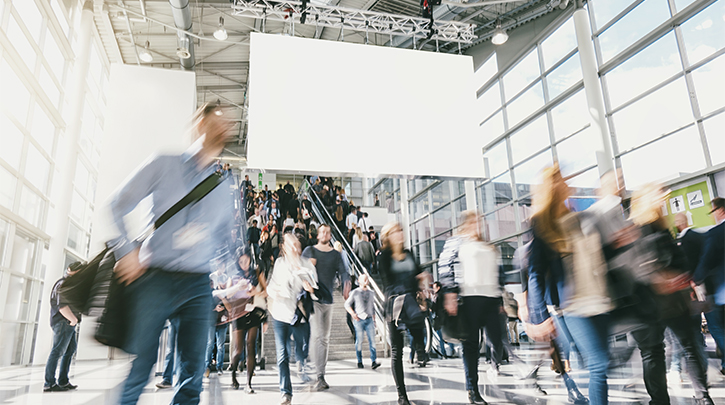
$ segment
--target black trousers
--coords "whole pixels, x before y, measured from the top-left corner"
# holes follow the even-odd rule
[[[696,346],[697,342],[696,335],[699,326],[694,324],[688,313],[684,313],[678,316],[649,323],[645,328],[632,332],[640,350],[643,363],[644,379],[646,389],[651,398],[650,405],[670,405],[670,400],[667,389],[664,333],[666,326],[671,329],[682,346],[686,357],[686,370],[692,382],[695,397],[699,399],[708,395],[706,372],[706,366],[698,355]]]
[[[393,321],[388,324],[391,341],[392,350],[391,363],[391,368],[399,397],[407,397],[404,379],[403,361],[402,356],[405,345],[404,341],[405,329],[400,329]],[[424,340],[424,332],[422,328],[413,328],[408,330],[413,338],[414,346],[419,359],[426,359]]]
[[[481,328],[485,328],[486,336],[492,347],[492,363],[497,366],[500,364],[503,351],[502,316],[501,312],[502,302],[501,298],[478,296],[468,296],[463,298],[462,314],[466,322],[468,338],[463,343],[463,360],[466,379],[466,389],[470,391],[478,391],[478,363],[480,354],[479,347],[479,332]]]

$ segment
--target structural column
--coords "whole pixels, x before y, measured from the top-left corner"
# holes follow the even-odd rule
[[[408,180],[404,178],[400,178],[401,185],[400,183],[401,224],[405,237],[404,248],[411,249],[410,226],[409,201],[408,186]]]
[[[472,180],[465,180],[464,183],[466,198],[465,196],[467,210],[473,210],[482,214],[482,212],[479,212],[479,208],[477,205],[475,182]]]
[[[592,41],[592,35],[590,21],[587,12],[584,8],[581,0],[577,0],[576,4],[577,8],[573,15],[577,42],[583,77],[584,86],[592,128],[601,137],[601,146],[596,152],[599,174],[602,175],[614,168],[612,148],[606,118],[603,94],[598,74],[598,70],[594,47]]]
[[[67,112],[64,116],[66,125],[62,143],[63,147],[59,148],[56,158],[57,180],[54,180],[51,203],[53,204],[49,218],[49,232],[51,236],[45,280],[45,287],[42,294],[38,333],[35,350],[34,363],[44,363],[50,350],[52,334],[49,328],[49,299],[50,289],[56,280],[64,273],[65,253],[69,224],[69,216],[73,195],[74,180],[79,151],[79,141],[81,129],[81,120],[85,97],[85,84],[89,66],[91,43],[93,35],[93,0],[87,0],[83,6],[77,33],[78,39],[72,74],[65,92],[68,101]]]

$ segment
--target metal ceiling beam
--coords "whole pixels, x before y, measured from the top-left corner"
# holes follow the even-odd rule
[[[233,91],[244,91],[246,88],[246,86],[235,84],[229,84],[227,85],[217,85],[197,86],[197,91],[201,92],[206,91],[214,93],[214,92]]]
[[[249,69],[249,61],[230,61],[228,62],[203,62],[203,66],[205,70],[225,71],[226,70],[245,70],[245,71]],[[180,65],[178,61],[172,62],[158,62],[147,64],[149,66],[159,65],[168,66],[170,65],[175,67]],[[201,66],[201,63],[198,64]]]
[[[301,1],[235,0],[233,10],[236,15],[253,18],[284,22],[291,18],[294,23],[298,23],[303,12],[307,14],[307,21],[309,25],[347,29],[359,32],[368,32],[374,34],[419,38],[429,38],[453,42],[470,43],[476,38],[473,34],[475,24],[464,24],[454,21],[435,21],[431,28],[429,20],[418,17],[412,17],[335,7],[310,4],[303,10]]]

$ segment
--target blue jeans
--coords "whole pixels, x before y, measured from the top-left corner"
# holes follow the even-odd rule
[[[172,404],[195,405],[199,403],[204,367],[204,353],[201,349],[205,344],[212,319],[209,309],[212,305],[211,289],[207,273],[181,273],[169,272],[157,269],[148,269],[145,274],[127,287],[124,292],[129,314],[128,344],[131,351],[137,354],[123,388],[120,405],[135,405],[148,382],[151,370],[156,361],[160,335],[167,319],[177,318],[178,323],[178,332],[176,341],[178,380]]]
[[[557,334],[555,340],[556,345],[557,345],[561,352],[561,356],[562,360],[569,360],[570,358],[571,346],[574,341],[568,328],[566,324],[561,316],[553,316],[554,322],[556,328]]]
[[[169,320],[167,346],[164,370],[162,375],[163,381],[173,385],[173,378],[175,362],[175,353],[178,325],[178,321],[175,317]]]
[[[228,324],[224,324],[222,325],[213,325],[210,327],[208,337],[206,349],[206,362],[205,367],[210,370],[211,368],[212,357],[215,345],[215,338],[216,340],[216,370],[223,370],[224,356],[224,345],[226,340],[226,336],[228,328]],[[212,315],[216,318],[216,312]]]
[[[705,314],[709,331],[721,353],[721,369],[725,369],[725,309],[724,311],[725,306],[719,305],[714,305],[711,311]]]
[[[446,344],[450,350],[452,356],[453,355],[455,354],[455,348],[453,344],[445,342],[443,337],[442,330],[443,329],[440,329],[436,331],[437,336],[438,336],[440,348],[440,352],[444,357],[448,357],[448,354],[446,350]]]
[[[355,344],[358,363],[362,363],[362,350],[364,334],[367,334],[369,344],[370,356],[372,363],[376,363],[375,332],[375,328],[373,318],[369,318],[365,319],[362,319],[355,321],[355,329],[356,333]]]
[[[304,363],[308,357],[309,353],[309,349],[310,333],[311,333],[310,326],[309,322],[304,322],[293,326],[292,330],[292,334],[294,338],[295,342],[295,355],[296,361],[300,361]]]
[[[609,360],[608,343],[609,327],[609,316],[605,314],[591,317],[581,317],[566,315],[562,318],[587,366],[589,373],[589,398],[592,405],[608,405],[608,395],[607,372]]]
[[[68,376],[70,366],[72,359],[77,347],[76,334],[76,327],[70,325],[67,321],[63,320],[52,326],[54,336],[53,339],[53,346],[47,361],[45,371],[45,387],[51,387],[56,384],[56,380],[55,376],[59,358],[61,361],[58,379],[58,385],[65,385],[69,383]]]
[[[278,321],[272,317],[272,325],[274,330],[276,351],[277,363],[279,371],[279,380],[280,392],[283,394],[292,395],[292,387],[289,363],[290,359],[289,343],[293,332],[294,327],[288,323]]]

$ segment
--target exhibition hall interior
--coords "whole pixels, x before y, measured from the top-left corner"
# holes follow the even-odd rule
[[[0,405],[445,404],[725,404],[725,0],[0,0]]]

